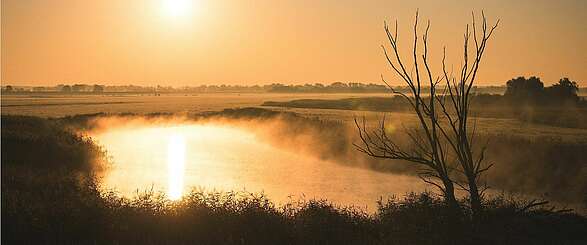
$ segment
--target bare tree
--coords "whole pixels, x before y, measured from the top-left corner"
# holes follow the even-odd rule
[[[408,102],[418,119],[418,128],[405,130],[409,140],[408,146],[400,144],[399,140],[388,135],[384,118],[376,129],[368,130],[364,117],[361,123],[354,119],[362,144],[355,144],[358,150],[373,157],[407,161],[422,166],[419,176],[423,181],[440,189],[447,203],[453,207],[459,207],[455,195],[455,185],[469,192],[473,213],[478,214],[481,210],[481,204],[484,188],[480,190],[478,186],[481,176],[491,165],[485,167],[484,160],[485,147],[482,147],[479,154],[474,155],[474,127],[469,133],[469,108],[471,100],[471,92],[487,42],[500,21],[488,30],[484,13],[480,39],[477,35],[475,19],[473,15],[473,35],[475,46],[475,57],[470,61],[468,47],[471,34],[467,25],[464,37],[464,58],[459,77],[447,72],[446,65],[446,49],[444,49],[442,62],[443,68],[441,75],[433,77],[428,60],[428,34],[431,21],[427,22],[425,31],[421,38],[418,35],[418,12],[416,12],[414,27],[413,58],[412,71],[408,73],[406,66],[399,53],[396,20],[393,34],[386,22],[384,28],[393,53],[389,53],[385,46],[382,46],[388,64],[409,88],[409,92],[405,93],[395,89],[382,77],[383,82],[390,88],[393,93],[402,97]],[[421,40],[423,48],[422,54],[418,55],[418,45]],[[423,91],[428,92],[429,97],[425,97]],[[441,89],[441,93],[437,93],[437,89]]]
[[[458,160],[459,170],[466,178],[466,185],[456,182],[460,187],[469,192],[470,200],[470,204],[474,215],[478,215],[482,209],[482,205],[483,193],[487,188],[485,184],[481,190],[478,186],[483,173],[490,168],[492,164],[486,165],[484,160],[486,145],[483,145],[476,157],[474,151],[475,128],[468,125],[469,119],[469,111],[471,100],[471,90],[475,81],[479,67],[481,61],[488,41],[499,23],[499,19],[492,27],[488,28],[486,17],[482,11],[482,19],[481,34],[478,38],[477,28],[474,14],[472,17],[472,25],[473,39],[475,46],[475,56],[473,60],[469,60],[468,49],[471,33],[467,24],[464,39],[464,58],[459,77],[455,77],[447,73],[445,60],[443,57],[443,76],[446,83],[446,90],[449,94],[434,98],[436,99],[442,107],[442,111],[449,124],[448,131],[444,137],[450,144]],[[450,98],[449,106],[453,106],[452,113],[448,110],[445,98]]]

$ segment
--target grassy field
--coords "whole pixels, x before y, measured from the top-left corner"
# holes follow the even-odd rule
[[[2,95],[1,102],[2,114],[23,115],[46,117],[59,117],[80,114],[88,114],[101,112],[108,113],[190,113],[208,111],[215,111],[229,108],[259,106],[266,101],[286,101],[303,98],[315,98],[336,99],[349,97],[384,96],[383,94],[298,94],[276,93],[206,93],[204,94],[164,94],[157,96],[140,94],[104,95],[66,95],[60,94],[38,95]]]
[[[270,93],[221,93],[217,94],[175,94],[158,96],[144,95],[128,95],[120,96],[110,95],[106,96],[100,95],[47,95],[43,96],[21,95],[2,95],[1,100],[2,115],[23,115],[43,117],[61,117],[82,114],[105,113],[135,113],[139,114],[160,113],[197,113],[209,111],[218,111],[229,108],[260,107],[280,111],[295,112],[305,117],[346,122],[350,122],[356,117],[365,117],[371,121],[375,121],[382,117],[383,113],[371,110],[349,110],[348,108],[328,109],[273,106],[260,106],[266,102],[271,101],[285,103],[294,100],[339,100],[349,98],[382,97],[389,96],[385,94],[292,94]],[[476,119],[479,130],[496,135],[513,134],[531,138],[542,136],[556,138],[563,141],[587,141],[587,129],[568,128],[521,121],[508,118],[481,117]],[[401,112],[385,112],[390,122],[398,125],[412,123],[416,119],[412,114]]]
[[[480,118],[509,119],[513,119],[521,122],[568,128],[578,128],[587,129],[587,104],[584,100],[576,103],[567,103],[547,105],[526,105],[518,103],[512,103],[502,96],[498,95],[490,95],[484,94],[472,98],[471,103],[470,114],[475,117]],[[354,98],[332,99],[300,99],[288,101],[267,101],[262,104],[266,106],[292,108],[323,109],[330,109],[360,111],[391,112],[411,112],[410,106],[405,99],[399,96],[387,96],[385,97],[370,97]]]

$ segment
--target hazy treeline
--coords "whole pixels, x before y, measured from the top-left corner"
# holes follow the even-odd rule
[[[51,92],[74,93],[85,93],[89,92],[98,93],[104,92],[106,87],[105,85],[93,84],[94,85],[84,84],[76,84],[70,85],[61,84],[54,86],[46,86],[48,87],[40,86],[35,86],[31,87],[27,86],[17,86],[7,85],[2,87],[2,93],[10,93],[41,92]]]
[[[88,139],[78,135],[69,128],[89,127],[100,115],[52,119],[12,116],[2,116],[2,235],[2,244],[162,244],[392,244],[578,244],[585,239],[586,218],[572,213],[562,213],[542,208],[529,208],[520,200],[502,197],[489,198],[486,203],[487,211],[480,222],[472,224],[469,210],[457,213],[452,212],[441,199],[430,193],[413,194],[397,199],[383,200],[375,214],[368,214],[355,208],[341,207],[323,200],[295,200],[282,206],[277,206],[262,195],[247,193],[214,193],[192,192],[179,201],[171,201],[156,193],[146,193],[131,199],[118,197],[113,193],[100,193],[98,184],[106,153]],[[279,119],[292,124],[290,129],[298,133],[309,133],[302,130],[326,131],[324,129],[342,130],[339,123],[304,118],[293,114],[285,114],[259,109],[241,109],[195,115],[192,120],[238,120],[243,123],[253,123],[258,120],[266,125],[270,122],[276,128]],[[146,119],[174,118],[171,114],[161,115],[147,115]],[[137,115],[117,115],[117,117],[131,119]],[[308,125],[324,125],[309,128]],[[282,133],[289,132],[283,127]],[[293,141],[302,139],[292,137]]]
[[[38,92],[83,93],[121,92],[130,93],[203,93],[226,92],[264,92],[287,93],[387,93],[392,91],[386,86],[381,84],[349,82],[335,82],[330,84],[314,83],[308,83],[301,85],[275,83],[264,85],[208,85],[176,87],[159,85],[155,86],[121,85],[85,84],[60,84],[56,86],[14,86],[10,85],[2,86],[2,93],[29,93]],[[478,94],[505,94],[506,90],[515,91],[514,95],[519,96],[521,91],[528,90],[530,97],[540,90],[544,91],[546,97],[556,96],[560,95],[561,89],[569,84],[573,84],[576,88],[575,94],[580,94],[587,93],[587,88],[579,88],[576,83],[569,81],[562,84],[560,82],[552,86],[545,88],[539,78],[533,77],[528,79],[520,77],[507,82],[512,84],[512,86],[474,86],[473,91]],[[395,91],[408,92],[408,88],[404,86],[394,86]]]
[[[121,85],[115,86],[111,85],[89,84],[63,84],[45,87],[41,86],[32,87],[28,86],[12,86],[10,85],[2,86],[2,93],[118,93],[190,93],[243,92],[260,93],[264,92],[283,93],[385,93],[390,92],[389,88],[381,84],[346,82],[337,82],[329,84],[324,84],[320,83],[297,85],[288,85],[279,83],[275,83],[266,85],[253,85],[249,86],[241,85],[212,85],[190,86],[179,87],[163,86],[151,86]],[[501,86],[484,86],[475,88],[476,91],[491,94],[503,94],[505,87]],[[399,86],[394,88],[401,91],[408,90],[404,87]]]

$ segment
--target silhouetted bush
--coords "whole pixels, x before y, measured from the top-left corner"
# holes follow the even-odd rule
[[[547,99],[556,103],[575,103],[580,100],[577,94],[579,88],[576,82],[571,81],[567,78],[561,78],[558,83],[546,88],[544,92]]]
[[[544,96],[544,86],[540,79],[533,76],[527,79],[524,77],[520,77],[512,79],[506,82],[507,89],[504,95],[507,98],[517,102],[522,102],[534,104],[539,102]]]
[[[87,171],[94,167],[100,167],[92,160],[104,158],[105,153],[101,148],[93,143],[91,139],[74,133],[66,129],[64,125],[56,121],[24,116],[2,116],[2,132],[1,136],[2,148],[2,166],[25,166],[37,169],[55,169]]]
[[[566,78],[559,79],[559,82],[549,87],[545,87],[538,77],[531,77],[527,79],[524,77],[518,77],[507,82],[507,88],[504,96],[510,101],[510,105],[517,107],[527,105],[552,105],[559,106],[563,105],[568,106],[574,106],[579,100],[577,93],[579,89],[577,83]]]

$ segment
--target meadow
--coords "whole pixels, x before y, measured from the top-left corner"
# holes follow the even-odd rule
[[[2,109],[2,114],[27,115],[45,117],[59,117],[80,114],[89,114],[101,112],[106,113],[188,113],[210,111],[216,111],[228,108],[259,106],[266,101],[286,101],[303,98],[320,98],[335,99],[351,97],[384,96],[384,94],[304,94],[278,93],[180,93],[162,94],[158,96],[151,94],[123,93],[97,94],[31,93],[33,94],[3,94],[1,99]]]
[[[587,102],[583,99],[578,102],[568,103],[558,103],[551,105],[536,105],[512,102],[508,100],[505,96],[499,95],[482,94],[473,97],[471,104],[471,116],[479,118],[512,119],[529,124],[535,124],[565,128],[580,128],[587,129]],[[410,112],[411,109],[408,103],[399,95],[394,96],[330,99],[325,98],[321,99],[300,99],[288,101],[267,101],[263,103],[263,106],[294,108],[325,109],[347,110],[358,111],[393,112]]]

